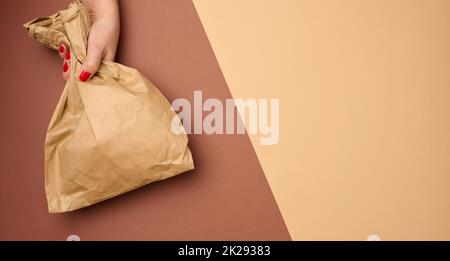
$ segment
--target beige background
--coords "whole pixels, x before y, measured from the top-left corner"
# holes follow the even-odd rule
[[[252,142],[292,236],[296,240],[365,240],[369,235],[376,234],[383,240],[450,240],[450,32],[450,0],[308,0],[193,0],[233,96],[243,98],[275,97],[280,99],[281,115],[281,132],[279,145],[266,147],[260,146],[258,137],[252,137]]]

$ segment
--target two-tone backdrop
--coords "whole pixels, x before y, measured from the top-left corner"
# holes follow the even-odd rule
[[[169,239],[190,240],[427,240],[450,240],[450,1],[444,0],[158,0],[120,1],[122,25],[117,61],[138,69],[158,86],[169,99],[184,98],[192,101],[194,90],[202,90],[204,98],[228,99],[233,98],[277,98],[280,102],[280,139],[276,145],[262,146],[257,135],[190,135],[190,145],[196,165],[195,170],[168,180],[156,183],[85,209],[65,214],[48,214],[44,189],[43,146],[47,125],[64,85],[61,75],[61,62],[57,54],[28,38],[22,24],[34,17],[48,15],[67,6],[69,1],[39,0],[2,1],[0,10],[2,39],[0,49],[0,111],[2,123],[0,130],[0,240],[65,240],[70,235],[76,235],[83,240],[165,240]]]

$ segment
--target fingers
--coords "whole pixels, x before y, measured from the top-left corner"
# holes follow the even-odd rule
[[[67,49],[65,45],[63,44],[61,44],[58,49],[58,52],[61,58],[63,59],[65,57],[65,53]]]
[[[63,71],[62,73],[63,79],[67,81],[70,75],[69,70],[71,55],[70,51],[65,45],[61,44],[58,49],[58,52],[63,62]]]
[[[91,45],[89,46],[88,47],[88,51],[86,59],[81,68],[81,71],[79,75],[79,79],[84,82],[91,78],[91,76],[95,74],[97,71],[100,65],[101,61],[103,57],[101,49],[96,47],[96,46]]]
[[[114,53],[108,52],[104,55],[100,48],[98,48],[95,46],[88,46],[88,53],[86,59],[81,68],[79,76],[79,80],[85,82],[93,76],[98,70],[101,63],[102,59],[113,61],[114,59]],[[63,61],[63,71],[62,73],[63,79],[67,81],[70,75],[70,64],[71,54],[69,49],[63,44],[61,44],[58,49],[58,53]]]

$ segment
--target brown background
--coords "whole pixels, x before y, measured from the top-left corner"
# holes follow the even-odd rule
[[[68,1],[2,1],[0,10],[2,38],[0,51],[1,65],[0,110],[2,123],[0,131],[0,239],[24,240],[65,240],[68,235],[75,234],[80,236],[82,240],[157,239],[290,239],[289,235],[249,139],[246,135],[203,135],[191,136],[190,144],[196,164],[196,170],[162,182],[156,183],[85,209],[67,214],[48,214],[44,190],[43,145],[47,124],[64,85],[61,75],[61,62],[55,51],[40,46],[28,37],[21,25],[32,18],[49,15],[65,7]],[[198,17],[191,1],[161,0],[133,0],[122,4],[122,32],[118,55],[118,62],[138,69],[156,84],[170,100],[180,97],[192,99],[193,90],[201,89],[205,98],[210,97],[225,99],[231,96]]]

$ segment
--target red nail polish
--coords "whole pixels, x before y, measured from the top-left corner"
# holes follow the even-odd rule
[[[60,45],[59,48],[59,52],[62,53],[63,53],[65,49],[63,45]]]
[[[66,63],[64,63],[63,68],[63,72],[67,72],[67,71],[69,67],[70,66]]]
[[[79,79],[83,82],[87,81],[91,75],[89,72],[83,70],[80,74],[79,77]]]
[[[66,58],[68,61],[71,57],[70,52],[70,50],[67,50],[66,55],[65,59]]]

